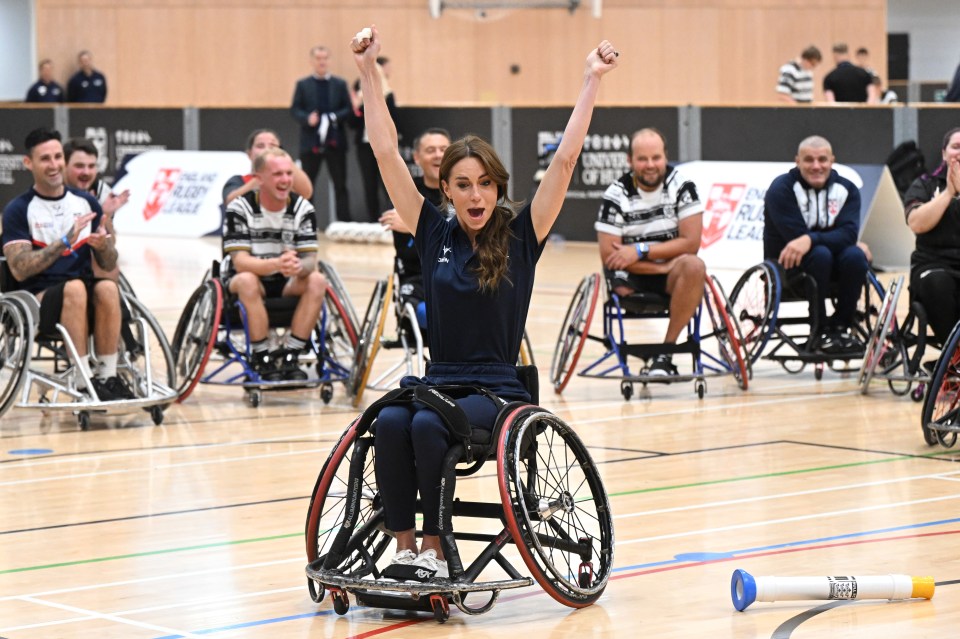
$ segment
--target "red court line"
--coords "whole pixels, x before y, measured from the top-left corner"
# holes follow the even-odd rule
[[[719,563],[808,551],[894,541],[906,540],[946,535],[960,534],[960,529],[954,530],[873,539],[852,541],[784,549],[740,555],[708,561],[685,563],[625,573],[610,577],[610,581],[627,578]],[[349,636],[345,639],[363,639],[427,621],[434,621],[433,617],[425,617],[421,619],[406,621],[356,635]],[[501,603],[538,595],[546,594],[541,590],[500,599]]]

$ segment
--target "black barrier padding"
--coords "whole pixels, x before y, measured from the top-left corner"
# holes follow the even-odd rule
[[[299,147],[299,126],[290,113],[289,109],[279,108],[204,108],[199,110],[198,116],[200,129],[199,144],[201,150],[210,151],[246,151],[247,138],[252,131],[259,129],[271,129],[277,133],[284,148],[296,159]]]
[[[917,118],[918,122],[918,145],[925,158],[928,171],[934,171],[942,162],[942,153],[941,149],[943,137],[947,131],[960,126],[960,105],[938,107],[918,108]]]
[[[101,157],[107,157],[106,167],[101,169],[101,174],[111,183],[119,167],[127,157],[151,150],[183,150],[184,136],[184,109],[162,108],[71,108],[69,114],[70,137],[88,137],[96,144]]]
[[[883,164],[893,148],[893,108],[800,107],[770,108],[754,107],[736,108],[720,107],[708,108],[701,109],[701,159],[711,161],[794,161],[799,142],[809,135],[820,135],[830,140],[837,162],[845,164]]]
[[[23,158],[25,153],[24,140],[29,132],[40,127],[52,128],[54,124],[54,112],[52,107],[36,107],[34,108],[0,109],[0,211],[13,199],[28,190],[33,184],[32,175],[23,164]]]
[[[594,227],[603,193],[607,187],[629,169],[628,156],[630,134],[640,128],[653,127],[661,131],[667,139],[667,156],[672,161],[678,161],[678,109],[673,107],[637,108],[612,107],[595,109],[587,138],[571,182],[563,209],[551,233],[568,240],[583,241],[596,241]],[[541,165],[549,162],[548,145],[556,142],[570,116],[571,108],[512,108],[513,173],[511,177],[512,193],[515,199],[530,199],[536,186],[534,177]]]

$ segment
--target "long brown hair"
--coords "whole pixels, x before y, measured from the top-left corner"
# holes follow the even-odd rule
[[[477,253],[479,264],[476,270],[480,290],[489,292],[497,289],[503,279],[510,281],[507,275],[509,241],[513,237],[509,224],[516,216],[517,203],[506,196],[509,174],[493,148],[488,142],[474,135],[468,135],[448,145],[441,162],[439,177],[441,181],[449,183],[449,175],[455,165],[465,158],[472,157],[477,159],[484,168],[485,172],[497,186],[498,196],[497,204],[490,219],[479,232],[476,237]],[[445,193],[442,193],[441,211],[445,209],[449,203]]]

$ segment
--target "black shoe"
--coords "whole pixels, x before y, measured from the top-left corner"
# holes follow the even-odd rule
[[[841,352],[846,355],[863,356],[865,349],[865,345],[852,329],[848,328],[839,333],[838,339],[839,341]]]
[[[96,377],[93,381],[94,389],[100,401],[117,401],[122,400],[135,399],[135,395],[122,379],[116,375],[103,380]]]
[[[288,381],[305,381],[309,376],[299,366],[298,358],[299,352],[295,350],[286,348],[281,348],[273,354],[274,362],[277,369],[282,379]]]
[[[678,369],[672,363],[672,356],[669,354],[662,354],[655,357],[646,374],[652,377],[673,377],[678,376]]]
[[[821,333],[817,341],[816,348],[823,353],[828,354],[840,354],[843,350],[840,332],[835,329],[828,329]]]
[[[254,371],[259,374],[260,380],[270,382],[275,381],[279,381],[283,379],[281,373],[277,368],[274,358],[270,352],[264,350],[252,354],[250,363]],[[248,375],[248,379],[252,380]]]

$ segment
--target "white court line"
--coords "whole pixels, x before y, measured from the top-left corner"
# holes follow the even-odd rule
[[[166,446],[154,448],[144,448],[135,450],[111,452],[86,455],[81,452],[67,457],[51,457],[45,456],[19,461],[0,464],[0,471],[42,466],[75,463],[82,461],[99,461],[141,456],[145,454],[178,453],[188,451],[200,451],[208,449],[213,450],[238,446],[253,445],[275,442],[282,442],[290,439],[318,437],[326,437],[339,438],[345,429],[328,432],[315,432],[283,435],[275,437],[247,440],[191,444],[180,446]],[[318,442],[290,442],[295,443],[320,443]]]
[[[956,481],[960,480],[952,475],[959,475],[960,471],[952,471],[947,473],[937,474],[929,474],[868,482],[785,493],[778,493],[731,500],[716,501],[670,508],[643,511],[614,516],[613,519],[625,519],[711,508],[741,504],[748,504],[777,499],[805,496],[836,491],[847,491],[853,489],[866,488],[925,479],[936,479],[950,481]]]
[[[21,600],[37,604],[64,610],[88,615],[93,619],[101,619],[141,628],[177,635],[193,639],[203,639],[203,636],[188,632],[148,623],[135,621],[112,615],[98,613],[80,608],[46,601],[29,596],[21,597]]]
[[[0,602],[21,599],[25,597],[43,597],[108,588],[141,584],[174,579],[217,574],[235,571],[253,569],[291,563],[304,564],[304,557],[292,558],[228,566],[223,568],[214,568],[192,571],[187,571],[120,581],[109,582],[31,593],[24,595],[13,595],[0,597]]]
[[[205,599],[192,599],[188,602],[180,601],[175,603],[143,608],[119,611],[107,614],[125,616],[185,608],[199,608],[256,597],[262,597],[277,594],[283,594],[303,590],[304,586],[300,585],[293,587],[209,598]],[[91,620],[90,616],[72,618],[5,628],[0,628],[0,632],[10,633],[19,631],[67,624]],[[25,601],[30,597],[24,597]]]
[[[154,465],[141,468],[132,468],[84,473],[69,473],[48,477],[0,482],[0,486],[9,486],[33,484],[93,477],[134,473],[150,473],[161,470],[239,462],[251,460],[264,459],[310,454],[321,454],[325,460],[331,449],[324,449],[294,451],[209,460],[202,460],[160,465]]]
[[[718,533],[770,525],[825,518],[879,510],[890,508],[959,499],[960,495],[953,495],[940,497],[900,502],[835,511],[777,519],[771,519],[728,526],[696,530],[657,536],[633,539],[625,541],[618,541],[616,545],[623,545],[641,543],[652,541]]]

